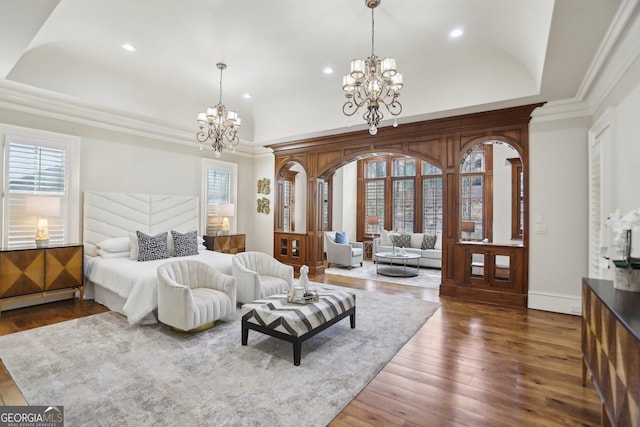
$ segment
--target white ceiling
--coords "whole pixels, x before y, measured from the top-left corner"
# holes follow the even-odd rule
[[[237,110],[244,123],[240,133],[243,143],[258,145],[364,128],[360,113],[349,119],[342,114],[342,76],[353,58],[366,58],[371,52],[371,13],[363,0],[19,0],[0,0],[0,76],[7,81],[63,95],[65,100],[150,121],[195,134],[197,113],[217,103],[219,78],[216,62],[226,62],[228,66],[223,75],[223,102],[229,109]],[[621,0],[384,0],[375,11],[375,53],[380,57],[394,56],[405,83],[400,99],[403,107],[400,123],[463,113],[574,97]],[[456,27],[464,29],[464,36],[452,40],[447,34]],[[129,53],[120,47],[127,41],[138,49]],[[327,65],[336,71],[330,76],[322,72]],[[243,99],[243,93],[251,93],[252,99]]]

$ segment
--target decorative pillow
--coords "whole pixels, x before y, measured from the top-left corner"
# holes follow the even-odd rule
[[[136,233],[129,233],[130,246],[129,253],[129,258],[132,260],[137,260],[138,258],[139,247],[138,246],[138,238]]]
[[[396,236],[396,246],[398,246],[402,248],[410,247],[411,239],[411,235],[409,234],[401,234]]]
[[[382,229],[380,232],[380,245],[383,246],[390,246],[393,244],[392,243],[389,232],[390,231]]]
[[[198,253],[197,229],[186,233],[180,233],[171,229],[171,233],[173,240],[174,252],[174,256],[179,257],[184,256],[195,255],[199,254]]]
[[[421,249],[425,250],[426,249],[434,249],[436,241],[437,241],[437,235],[429,235],[425,234],[422,242]]]
[[[130,248],[130,242],[128,237],[121,237],[117,238],[109,238],[102,241],[97,244],[96,248],[98,252],[102,251],[111,253],[128,252]]]
[[[346,233],[342,232],[336,232],[335,237],[335,242],[341,244],[348,244],[349,242]]]
[[[148,235],[137,230],[136,232],[138,243],[138,256],[137,260],[140,262],[161,259],[169,258],[167,247],[167,234],[163,233],[153,236]]]
[[[102,249],[98,249],[97,251],[97,255],[104,258],[128,258],[129,256],[129,251],[113,252],[106,251]]]

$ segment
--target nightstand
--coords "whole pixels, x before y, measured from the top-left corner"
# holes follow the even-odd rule
[[[209,250],[225,253],[236,254],[236,253],[245,252],[246,248],[245,238],[245,234],[235,234],[231,235],[222,235],[218,236],[204,235],[203,237],[205,246]]]

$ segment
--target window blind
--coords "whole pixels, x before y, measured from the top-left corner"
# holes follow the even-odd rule
[[[34,241],[37,217],[28,215],[26,211],[26,201],[28,195],[46,195],[57,196],[61,198],[61,211],[59,216],[48,216],[50,244],[61,244],[65,242],[65,209],[68,203],[67,185],[68,153],[66,149],[38,144],[19,143],[10,141],[8,145],[7,161],[6,165],[5,196],[5,223],[4,244],[9,248],[17,248],[32,245]]]

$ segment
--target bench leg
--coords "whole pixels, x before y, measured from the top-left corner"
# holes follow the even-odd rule
[[[356,326],[356,321],[355,312],[355,308],[353,312],[349,317],[350,317],[350,326],[353,330]]]
[[[242,326],[242,345],[247,345],[248,339],[249,328],[243,323]]]
[[[301,353],[301,342],[297,339],[293,344],[293,353],[294,363],[295,367],[300,365]]]

